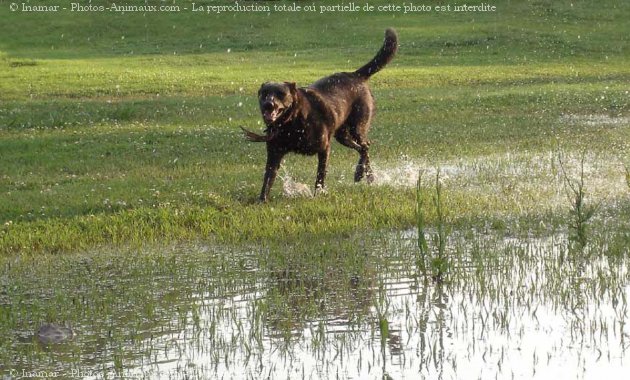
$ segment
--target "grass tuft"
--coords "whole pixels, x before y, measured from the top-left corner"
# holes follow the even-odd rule
[[[449,261],[447,255],[447,246],[448,232],[447,219],[445,212],[443,185],[440,178],[441,174],[440,168],[437,167],[434,185],[434,193],[431,197],[431,203],[427,202],[427,195],[422,187],[421,181],[423,173],[420,173],[416,190],[416,226],[418,235],[417,242],[419,250],[418,258],[416,261],[420,271],[426,276],[426,261],[428,261],[433,280],[437,282],[442,282],[449,266]],[[436,231],[432,233],[426,230],[426,217],[429,212],[429,206],[435,214]],[[427,233],[431,242],[431,247],[427,241]]]
[[[588,240],[588,224],[599,208],[599,204],[591,204],[586,202],[587,194],[585,186],[585,177],[584,170],[586,155],[585,151],[581,155],[579,163],[579,173],[577,178],[572,178],[568,172],[562,153],[558,154],[557,158],[565,189],[566,194],[570,204],[571,221],[568,226],[571,232],[569,235],[570,240],[574,242],[580,250],[587,246]]]

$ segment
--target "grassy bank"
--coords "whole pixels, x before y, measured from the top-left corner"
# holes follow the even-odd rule
[[[524,229],[561,219],[563,210],[547,200],[562,189],[562,181],[548,187],[527,185],[553,182],[558,173],[548,156],[559,149],[570,153],[589,152],[593,166],[604,165],[606,170],[589,172],[607,182],[595,184],[608,208],[627,203],[622,162],[629,159],[630,125],[628,45],[630,5],[613,2],[498,2],[496,13],[433,13],[411,14],[375,12],[350,15],[341,13],[197,14],[190,12],[144,14],[11,12],[7,2],[0,2],[0,153],[0,256],[84,250],[103,245],[138,245],[171,241],[207,239],[230,243],[350,233],[357,230],[408,228],[414,224],[415,187],[383,180],[372,186],[351,183],[356,154],[336,144],[332,151],[327,194],[313,199],[284,197],[280,180],[273,189],[271,203],[263,205],[254,202],[261,184],[264,156],[264,146],[243,142],[238,126],[262,129],[256,103],[256,89],[266,80],[295,80],[302,86],[334,71],[353,70],[371,58],[380,45],[385,27],[396,27],[401,43],[398,57],[371,81],[379,110],[371,134],[374,164],[382,178],[406,174],[395,170],[410,161],[417,170],[445,166],[473,169],[474,177],[456,176],[450,209],[458,222],[502,228],[513,222]],[[288,156],[285,174],[307,184],[314,183],[315,158]],[[506,179],[511,166],[526,168],[538,162],[541,169]]]

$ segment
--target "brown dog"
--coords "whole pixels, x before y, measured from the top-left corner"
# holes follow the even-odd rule
[[[355,72],[344,72],[325,77],[304,88],[298,88],[295,83],[286,82],[280,83],[268,82],[262,85],[258,93],[259,103],[263,119],[266,125],[266,135],[259,135],[243,129],[248,140],[267,143],[267,160],[260,200],[266,202],[284,155],[289,152],[311,155],[319,155],[315,190],[323,190],[332,137],[342,144],[356,150],[360,156],[353,179],[358,183],[365,175],[370,182],[373,176],[369,162],[368,150],[370,144],[367,137],[375,107],[373,97],[367,83],[368,79],[391,61],[397,51],[398,43],[396,31],[387,28],[383,45],[374,58]]]

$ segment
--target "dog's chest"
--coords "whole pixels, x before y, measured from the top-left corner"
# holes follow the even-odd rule
[[[315,154],[321,150],[321,136],[317,136],[313,129],[300,126],[292,126],[294,127],[284,129],[280,132],[276,140],[276,145],[284,147],[288,151],[309,155]]]

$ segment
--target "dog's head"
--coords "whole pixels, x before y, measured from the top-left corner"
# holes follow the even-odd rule
[[[266,125],[272,126],[286,120],[293,107],[295,101],[297,101],[298,91],[295,83],[283,82],[284,83],[267,82],[262,85],[258,92],[259,103],[263,119]]]

